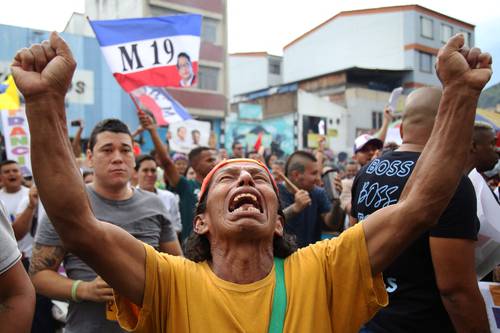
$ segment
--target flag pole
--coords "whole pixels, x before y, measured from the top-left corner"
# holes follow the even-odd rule
[[[143,115],[144,113],[144,112],[139,106],[137,102],[131,93],[127,94],[129,95],[135,106],[137,111],[138,115]]]

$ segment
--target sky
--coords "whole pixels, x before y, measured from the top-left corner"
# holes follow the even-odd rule
[[[498,38],[500,34],[500,3],[496,0],[476,0],[472,3],[463,1],[451,0],[415,0],[411,1],[399,0],[253,0],[226,0],[228,4],[228,49],[229,53],[265,51],[272,54],[281,55],[284,46],[309,30],[320,24],[341,11],[366,8],[410,4],[417,4],[469,23],[476,25],[476,45],[489,52],[500,61],[500,42]],[[73,12],[85,12],[84,0],[17,0],[3,3],[0,13],[0,24],[14,25],[46,30],[53,30],[62,31]],[[500,72],[495,77],[494,83],[500,81]]]

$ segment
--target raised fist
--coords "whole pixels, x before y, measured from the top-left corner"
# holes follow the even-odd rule
[[[491,56],[487,53],[482,53],[479,48],[475,48],[469,49],[464,46],[464,35],[458,34],[448,40],[448,42],[439,50],[436,65],[436,71],[438,76],[444,87],[456,85],[464,85],[467,87],[480,92],[489,80],[492,74],[491,66],[492,62]]]
[[[29,194],[29,206],[31,207],[35,207],[38,203],[38,193],[37,188],[34,184],[30,189]]]
[[[299,213],[311,204],[311,200],[310,196],[308,192],[304,190],[300,190],[295,193],[294,198],[294,212]]]
[[[156,125],[151,117],[145,113],[140,113],[138,115],[141,127],[146,130],[150,130],[148,131],[154,130],[156,129]]]
[[[64,97],[69,87],[74,71],[76,67],[76,63],[68,46],[65,42],[56,32],[52,32],[49,41],[44,41],[40,44],[34,44],[29,48],[22,49],[17,53],[11,66],[11,70],[17,87],[23,95],[27,101],[33,97],[49,94],[54,94]]]

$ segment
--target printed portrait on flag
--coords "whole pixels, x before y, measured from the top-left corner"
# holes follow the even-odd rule
[[[167,135],[169,141],[170,149],[177,152],[188,153],[194,148],[201,146],[208,146],[210,135],[211,126],[209,122],[198,121],[194,120],[186,120],[188,121],[178,122],[170,125]]]
[[[190,87],[195,84],[196,76],[194,73],[192,64],[190,56],[186,52],[182,52],[178,54],[177,63],[178,73],[180,77],[179,85],[182,87]]]
[[[167,87],[190,87],[195,84],[197,78],[202,16],[193,14],[186,15],[163,16],[159,17],[90,21],[104,56],[116,80],[127,93],[144,86]]]

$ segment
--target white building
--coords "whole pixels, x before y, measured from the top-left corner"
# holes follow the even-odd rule
[[[239,103],[259,103],[263,109],[264,119],[278,113],[294,113],[295,146],[300,149],[311,145],[308,132],[319,133],[317,123],[322,120],[330,134],[330,140],[334,150],[351,152],[355,137],[365,132],[373,132],[381,126],[383,118],[383,110],[388,101],[391,90],[402,85],[408,91],[419,87],[440,84],[433,65],[438,51],[451,36],[457,33],[464,33],[467,45],[472,46],[474,42],[474,26],[470,24],[417,5],[403,5],[341,12],[296,39],[284,47],[281,70],[283,84],[274,86],[269,79],[269,66],[265,63],[268,56],[265,52],[232,55],[230,59],[230,86],[232,109]],[[288,99],[295,102],[285,107],[273,100],[286,101],[285,97],[280,97],[280,91],[286,91],[291,87],[295,87],[296,94]],[[337,106],[329,108],[327,104]]]
[[[433,66],[438,50],[448,38],[461,31],[466,37],[466,43],[470,46],[474,44],[474,25],[453,18],[417,5],[405,5],[388,7],[340,12],[328,20],[302,35],[284,47],[283,59],[284,63],[283,78],[285,83],[292,82],[349,68],[356,67],[368,69],[397,70],[410,70],[403,82],[405,88],[413,88],[428,85],[439,85]]]
[[[252,52],[250,53],[235,53],[229,55],[229,96],[233,96],[248,92],[262,89],[282,83],[282,57],[268,54],[267,52]]]

